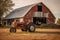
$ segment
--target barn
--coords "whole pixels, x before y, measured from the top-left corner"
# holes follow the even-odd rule
[[[41,2],[39,3],[26,6],[16,9],[11,12],[9,12],[11,13],[4,18],[4,19],[8,21],[6,21],[7,24],[11,24],[12,21],[16,19],[20,19],[18,20],[26,22],[30,21],[31,22],[34,16],[39,17],[46,17],[47,18],[46,22],[49,23],[55,23],[55,17],[48,7],[47,7]],[[35,16],[35,14],[36,14],[36,15]]]

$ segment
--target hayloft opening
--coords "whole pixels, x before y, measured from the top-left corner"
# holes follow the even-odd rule
[[[42,6],[38,6],[38,11],[41,12],[42,12]]]

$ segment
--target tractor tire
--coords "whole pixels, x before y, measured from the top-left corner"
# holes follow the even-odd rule
[[[31,32],[35,32],[35,26],[33,24],[29,24],[31,25],[28,25],[28,31]]]
[[[11,27],[10,30],[10,32],[14,32],[15,33],[16,32],[16,28]]]

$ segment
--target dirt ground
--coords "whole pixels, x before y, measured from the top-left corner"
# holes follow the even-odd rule
[[[0,40],[60,40],[60,29],[36,29],[36,31],[32,33],[28,32],[23,32],[19,29],[18,28],[16,33],[11,33],[9,32],[9,28],[0,28]]]

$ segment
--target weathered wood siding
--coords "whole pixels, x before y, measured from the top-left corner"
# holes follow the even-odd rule
[[[40,3],[40,4],[42,7],[42,12],[43,14],[48,13],[47,21],[48,19],[49,21],[54,23],[55,22],[55,18],[52,13],[44,4]],[[38,8],[37,9],[38,4],[34,6],[26,13],[25,17],[24,15],[24,19],[27,23],[27,21],[32,21],[32,19],[34,12],[36,12]]]

